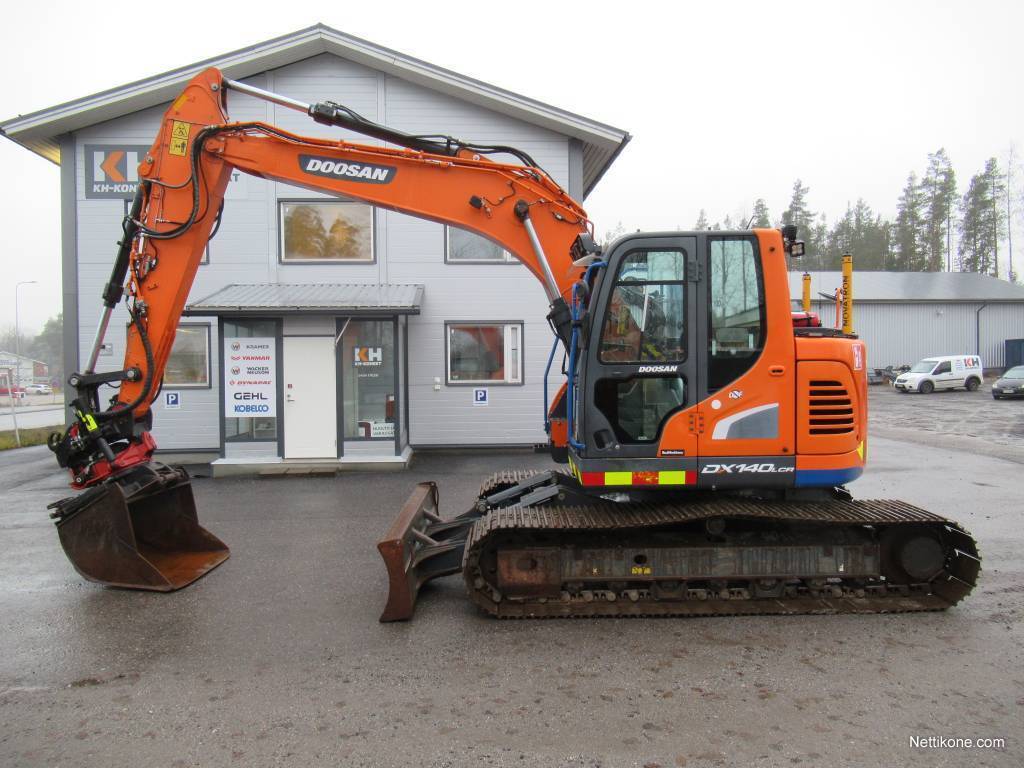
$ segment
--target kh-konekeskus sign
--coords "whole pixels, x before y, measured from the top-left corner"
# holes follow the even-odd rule
[[[150,147],[143,145],[85,145],[85,198],[90,199],[130,199],[134,197],[139,182],[138,165],[145,157]]]
[[[275,417],[277,397],[276,378],[276,342],[274,338],[248,338],[224,337],[224,381],[225,413],[226,417]]]

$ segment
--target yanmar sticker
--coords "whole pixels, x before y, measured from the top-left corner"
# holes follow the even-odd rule
[[[309,174],[323,177],[344,179],[350,181],[375,184],[387,184],[393,180],[397,172],[397,167],[366,163],[352,162],[345,162],[328,157],[299,154],[299,163],[301,170]]]

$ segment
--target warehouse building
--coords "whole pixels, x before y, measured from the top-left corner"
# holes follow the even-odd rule
[[[545,441],[542,418],[543,376],[552,338],[545,319],[547,303],[542,286],[507,252],[470,232],[236,172],[229,183],[222,223],[200,266],[154,411],[154,434],[161,449],[212,461],[223,473],[239,466],[303,462],[404,464],[417,446],[527,445]],[[0,126],[8,137],[61,166],[66,371],[79,370],[87,358],[125,211],[137,184],[136,165],[155,137],[162,114],[186,81],[206,67],[217,66],[227,77],[311,103],[333,99],[372,120],[412,134],[448,134],[484,143],[512,145],[526,151],[579,201],[587,197],[630,138],[623,131],[319,25],[248,48],[8,121]],[[232,120],[261,120],[300,134],[379,143],[365,137],[317,124],[304,115],[233,91],[227,97]],[[100,358],[102,371],[119,368],[123,358],[127,313],[119,307]]]
[[[854,329],[866,342],[870,366],[880,368],[914,363],[926,357],[939,355],[978,354],[987,369],[1002,369],[1005,365],[1005,340],[1024,338],[1024,287],[977,273],[915,272],[855,272],[853,277]],[[811,276],[812,311],[818,312],[824,325],[835,325],[835,303],[821,295],[832,296],[842,284],[841,272],[813,272]],[[790,275],[790,294],[795,299],[794,309],[800,309],[802,274],[793,271]]]

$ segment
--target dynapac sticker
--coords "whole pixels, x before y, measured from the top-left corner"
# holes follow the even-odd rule
[[[299,154],[299,166],[305,173],[325,177],[343,179],[349,181],[376,184],[387,184],[393,180],[397,172],[396,167],[365,163],[341,161],[328,157]]]

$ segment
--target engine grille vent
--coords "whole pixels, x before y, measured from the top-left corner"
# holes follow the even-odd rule
[[[814,435],[835,435],[852,433],[855,429],[855,421],[853,405],[848,391],[841,382],[832,380],[810,380],[809,385],[809,434]]]

